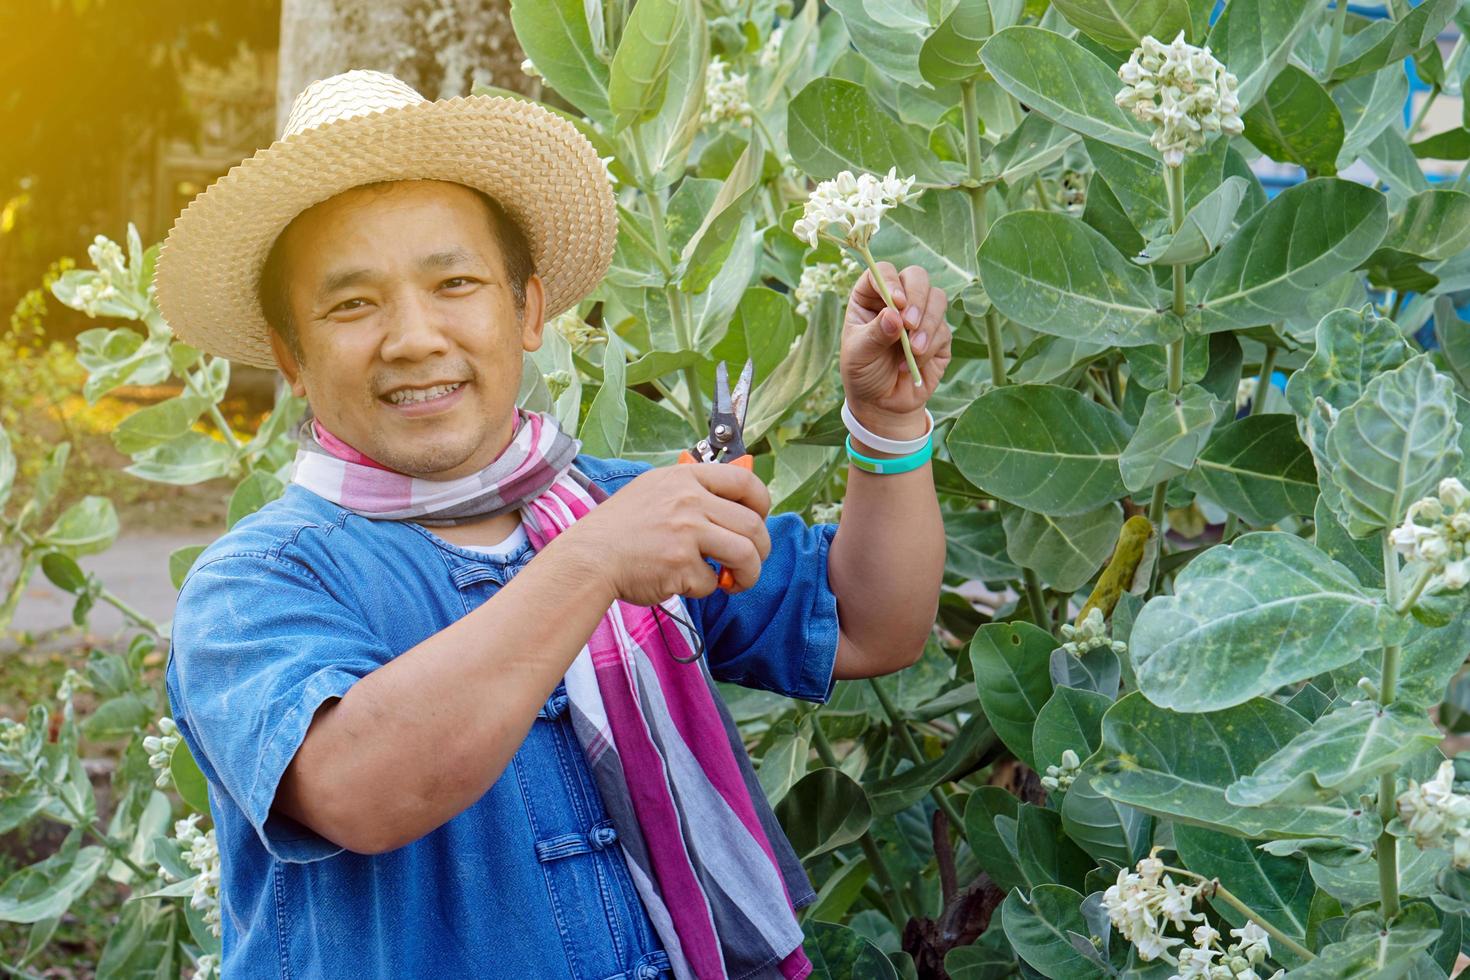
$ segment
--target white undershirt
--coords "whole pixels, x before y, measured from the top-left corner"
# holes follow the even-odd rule
[[[463,549],[496,557],[504,557],[515,551],[529,541],[522,525],[518,523],[510,535],[497,544],[491,545],[460,545]]]

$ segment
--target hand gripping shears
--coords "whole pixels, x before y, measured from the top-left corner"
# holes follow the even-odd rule
[[[677,463],[717,462],[730,463],[748,470],[753,470],[753,457],[748,453],[742,436],[753,372],[753,360],[747,359],[734,389],[730,389],[726,364],[722,361],[717,365],[715,397],[709,416],[709,434],[692,448],[681,452]],[[733,573],[728,569],[720,569],[718,587],[728,590],[734,583]]]

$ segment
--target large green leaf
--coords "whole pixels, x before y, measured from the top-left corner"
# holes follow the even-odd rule
[[[996,741],[995,735],[984,716],[976,712],[963,726],[959,734],[947,747],[940,757],[910,767],[895,775],[873,781],[865,786],[874,818],[890,816],[915,804],[937,786],[966,775],[980,767]]]
[[[682,251],[680,261],[684,271],[679,283],[680,289],[690,293],[700,293],[707,289],[729,255],[745,216],[746,210],[759,184],[766,150],[758,129],[722,184],[702,222]]]
[[[1178,392],[1154,391],[1149,394],[1137,427],[1119,459],[1119,466],[1125,487],[1134,493],[1192,469],[1213,428],[1217,416],[1214,396],[1198,385],[1188,384]]]
[[[922,3],[916,4],[908,0],[829,0],[829,6],[839,14],[852,44],[860,54],[886,77],[916,88],[924,88],[927,84],[919,69],[922,44],[933,27]]]
[[[1000,888],[1024,887],[1026,882],[1014,855],[997,829],[995,823],[996,818],[1002,816],[1014,821],[1018,814],[1020,805],[1017,798],[1000,787],[987,785],[981,787],[968,797],[963,815],[965,837],[979,865]]]
[[[209,400],[200,396],[185,394],[138,410],[123,420],[112,433],[113,444],[121,452],[131,455],[167,442],[185,433],[212,404]]]
[[[1362,650],[1384,643],[1386,622],[1395,618],[1380,598],[1362,589],[1350,571],[1295,535],[1282,532],[1254,532],[1209,550],[1185,567],[1175,582],[1175,595],[1152,598],[1136,620],[1129,642],[1139,688],[1156,704],[1182,711],[1205,711],[1237,705],[1289,683],[1309,678],[1356,658]]]
[[[228,445],[205,434],[191,430],[179,438],[135,456],[133,464],[124,468],[124,472],[150,481],[174,484],[196,484],[224,475],[229,471],[233,455]]]
[[[1373,855],[1365,853],[1356,860],[1325,862],[1308,857],[1314,880],[1322,891],[1334,897],[1348,909],[1376,902],[1380,898],[1381,890],[1377,861]],[[1450,853],[1443,849],[1421,849],[1409,838],[1396,838],[1398,859],[1398,885],[1401,896],[1428,897],[1436,891],[1435,880],[1450,864]],[[1407,786],[1400,781],[1400,791]]]
[[[1397,770],[1404,761],[1437,744],[1441,735],[1420,706],[1404,702],[1385,706],[1366,700],[1330,711],[1248,775],[1244,775],[1227,789],[1226,800],[1240,806],[1308,802],[1354,792],[1373,777]]]
[[[1125,259],[1101,233],[1061,212],[1021,211],[1009,213],[994,224],[979,254],[981,275],[993,304],[1013,320],[1043,333],[1084,341],[1119,346],[1165,343],[1182,336],[1182,323],[1162,306],[1152,274]]]
[[[153,980],[174,975],[178,950],[176,939],[181,922],[178,905],[167,901],[143,900],[124,903],[116,924],[111,930],[96,969],[96,976],[105,980]]]
[[[1318,6],[1305,0],[1231,0],[1209,32],[1207,45],[1238,79],[1237,94],[1243,109],[1249,109],[1265,92],[1270,82],[1285,65],[1299,36],[1312,22]]]
[[[690,6],[685,0],[646,0],[633,7],[610,67],[608,97],[616,131],[657,114],[668,94],[669,68],[679,56],[678,43],[692,43],[692,33],[687,30]]]
[[[1470,244],[1470,195],[1459,191],[1439,188],[1427,190],[1408,199],[1402,211],[1396,215],[1382,244],[1382,249],[1423,260],[1443,260],[1462,253]]]
[[[1339,64],[1329,77],[1333,80],[1346,79],[1372,72],[1399,61],[1432,43],[1459,6],[1458,0],[1425,0],[1396,22],[1380,22],[1346,40]]]
[[[1232,229],[1235,216],[1249,189],[1249,184],[1243,177],[1231,176],[1187,212],[1178,231],[1168,233],[1147,243],[1144,252],[1134,258],[1137,263],[1150,265],[1186,265],[1201,261],[1211,255]]]
[[[228,505],[226,522],[227,528],[233,528],[240,520],[281,496],[286,488],[285,484],[268,470],[255,470],[238,485],[232,494]]]
[[[1124,495],[1118,461],[1129,436],[1123,419],[1072,389],[1048,385],[1008,385],[983,393],[957,420],[945,441],[952,458],[966,479],[987,492],[1029,510],[1061,516],[1086,513]]]
[[[1005,530],[1007,554],[1017,565],[1032,569],[1047,583],[1061,592],[1075,591],[1092,578],[1110,554],[1123,520],[1121,507],[1115,502],[1110,502],[1097,509],[1077,515],[1061,517],[1038,513],[1002,503],[1001,512]]]
[[[119,532],[119,521],[112,501],[104,497],[89,495],[67,508],[40,538],[44,544],[57,549],[72,557],[102,552],[111,547]]]
[[[1051,634],[1029,623],[988,623],[975,632],[970,647],[970,659],[982,708],[992,728],[1013,754],[1034,769],[1033,730],[1039,712],[1052,693],[1049,665],[1050,653],[1058,644]]]
[[[1028,113],[1019,126],[998,143],[984,159],[984,172],[988,180],[1005,183],[1011,183],[1038,172],[1057,160],[1079,139],[1076,133],[1056,125],[1042,115]]]
[[[1264,98],[1244,114],[1245,136],[1259,149],[1276,161],[1300,165],[1313,175],[1333,175],[1346,132],[1340,111],[1332,98],[1318,81],[1305,71],[1288,64],[1268,86]]]
[[[1315,400],[1319,397],[1338,410],[1345,409],[1359,398],[1370,380],[1405,363],[1412,353],[1393,320],[1380,317],[1369,306],[1361,309],[1341,309],[1330,312],[1318,322],[1315,332],[1315,350],[1304,366],[1291,373],[1286,388],[1287,400],[1298,417],[1313,414]]]
[[[843,310],[835,293],[821,295],[808,319],[807,330],[793,355],[785,357],[763,381],[757,381],[751,394],[744,434],[747,445],[752,445],[795,404],[804,397],[828,374],[839,349]]]
[[[608,331],[603,363],[603,381],[589,408],[581,433],[583,452],[612,459],[621,455],[628,428],[628,412],[624,396],[626,359],[622,341],[614,332]]]
[[[1150,156],[1155,155],[1145,126],[1113,101],[1122,86],[1115,72],[1097,55],[1062,35],[1038,27],[1014,26],[995,34],[981,49],[981,59],[1003,89],[1032,109],[1079,134]]]
[[[971,248],[974,233],[972,212],[967,194],[963,190],[928,190],[911,206],[898,208],[885,215],[882,226],[871,242],[871,251],[901,269],[909,265],[920,265],[929,273],[931,284],[944,289],[950,299],[956,298],[978,279],[977,263]]]
[[[1138,47],[1146,35],[1169,42],[1181,31],[1191,35],[1191,14],[1188,0],[1053,0],[1051,6],[1062,14],[1070,24],[1108,48],[1125,51]]]
[[[99,846],[79,847],[80,831],[73,831],[59,850],[50,857],[15,872],[0,885],[0,922],[31,923],[62,915],[76,899],[88,890],[109,860],[106,849]]]
[[[1395,980],[1408,974],[1420,953],[1431,946],[1440,933],[1433,910],[1426,904],[1418,903],[1409,907],[1392,925],[1385,927],[1374,913],[1360,913],[1350,919],[1342,939],[1321,948],[1315,959],[1291,972],[1292,980],[1347,980],[1353,978],[1380,980]]]
[[[863,86],[839,78],[825,77],[814,79],[796,95],[788,107],[788,145],[793,158],[804,171],[815,178],[829,178],[844,170],[882,174],[895,167],[900,176],[914,176],[924,183],[949,183],[949,178],[937,168],[927,147],[902,123],[886,113]]]
[[[1457,471],[1461,458],[1461,424],[1456,420],[1453,381],[1434,370],[1428,355],[1421,355],[1369,381],[1359,399],[1342,412],[1328,434],[1325,447],[1333,482],[1341,492],[1337,510],[1350,534],[1357,537],[1399,524],[1411,502],[1429,493],[1441,478]]]
[[[958,82],[965,82],[986,75],[979,55],[980,47],[995,32],[1016,23],[1024,9],[1024,0],[966,0],[958,4],[923,43],[919,59],[919,69],[925,79],[937,86]]]
[[[1351,165],[1384,129],[1393,123],[1408,97],[1408,80],[1405,72],[1396,66],[1344,82],[1331,89],[1331,95],[1339,110],[1345,127],[1345,135],[1337,163],[1339,170]]]
[[[597,55],[588,24],[583,0],[512,0],[511,17],[517,40],[551,87],[589,117],[605,126],[611,125],[612,117],[608,100],[608,67]]]
[[[946,572],[963,580],[976,579],[992,582],[1021,578],[1022,571],[1009,560],[1006,550],[1006,538],[999,511],[968,508],[960,511],[945,510],[942,515],[945,527],[946,549]]]
[[[1095,168],[1126,214],[1124,219],[1147,237],[1156,238],[1172,231],[1172,218],[1165,166],[1157,153],[1132,152],[1091,139],[1084,139],[1084,145]],[[1228,143],[1220,140],[1207,145],[1201,152],[1187,156],[1182,167],[1186,207],[1192,211],[1221,185],[1228,157]],[[1089,186],[1089,203],[1093,197]]]
[[[1175,845],[1187,869],[1212,879],[1216,879],[1245,904],[1298,942],[1306,942],[1309,911],[1315,889],[1307,862],[1299,857],[1278,857],[1263,852],[1251,841],[1186,824],[1174,826]],[[1246,919],[1233,906],[1217,901],[1214,908],[1233,925],[1241,927]]]
[[[1292,416],[1281,414],[1257,414],[1215,429],[1183,483],[1190,489],[1205,494],[1252,526],[1264,527],[1289,516],[1311,514],[1317,498],[1317,477],[1311,454],[1298,437]]]
[[[871,818],[868,800],[862,787],[839,769],[819,768],[808,773],[794,784],[774,810],[797,853],[804,860],[857,840],[868,828]]]
[[[1097,862],[1109,861],[1122,866],[1132,866],[1147,853],[1151,841],[1154,822],[1151,815],[1103,795],[1094,787],[1090,773],[1082,772],[1075,776],[1061,803],[1062,824],[1067,836]]]
[[[1064,832],[1060,816],[1055,810],[1027,803],[1020,806],[1014,823],[1019,867],[1031,888],[1046,884],[1060,884],[1079,888],[1083,887],[1086,875],[1093,866],[1093,861]],[[1005,824],[1009,818],[998,816],[997,827]]]
[[[1091,933],[1081,911],[1082,896],[1071,888],[1054,884],[1044,884],[1031,889],[1029,899],[1015,888],[1006,897],[1001,907],[1002,924],[1006,937],[1024,961],[1045,977],[1084,980],[1106,977],[1106,973],[1073,946],[1068,934],[1074,933],[1085,938]]]
[[[1055,688],[1035,719],[1033,733],[1034,756],[1038,772],[1049,766],[1059,766],[1064,752],[1070,748],[1083,760],[1099,748],[1102,718],[1112,703],[1112,699],[1092,691],[1060,686]]]
[[[1208,332],[1252,326],[1282,319],[1307,301],[1312,292],[1371,255],[1387,229],[1387,204],[1382,194],[1369,187],[1350,181],[1323,177],[1290,187],[1246,221],[1220,252],[1201,266],[1190,284],[1203,308],[1203,329]]]
[[[1121,698],[1103,718],[1101,749],[1084,764],[1098,791],[1115,800],[1176,821],[1246,837],[1360,836],[1377,830],[1372,816],[1364,814],[1358,802],[1343,799],[1300,806],[1241,808],[1228,803],[1224,794],[1238,772],[1250,772],[1307,727],[1307,721],[1287,706],[1263,697],[1217,712],[1181,714],[1154,705],[1138,691]]]
[[[845,980],[860,977],[876,980],[898,980],[898,976],[891,963],[881,950],[869,940],[849,927],[829,922],[812,921],[803,924],[805,935],[804,949],[813,966],[812,980]]]

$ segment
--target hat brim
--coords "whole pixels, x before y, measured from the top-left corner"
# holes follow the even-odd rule
[[[572,306],[598,285],[610,265],[619,226],[614,197],[603,166],[590,142],[568,121],[530,102],[498,96],[467,96],[404,106],[338,120],[279,140],[236,165],[192,201],[176,219],[159,253],[154,278],[157,305],[179,340],[234,362],[268,368],[276,367],[257,293],[259,276],[270,247],[283,229],[302,211],[347,189],[376,181],[422,179],[450,181],[477,188],[492,196],[522,226],[545,290],[547,319]]]

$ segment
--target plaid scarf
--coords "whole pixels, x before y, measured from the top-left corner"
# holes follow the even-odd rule
[[[570,717],[614,826],[634,882],[679,979],[772,978],[799,980],[812,972],[790,896],[809,894],[810,885],[762,792],[737,731],[702,658],[688,665],[695,642],[680,613],[688,614],[680,598],[672,595],[656,608],[614,601],[565,675]],[[354,450],[310,417],[301,424],[291,481],[347,509],[372,519],[409,520],[425,525],[453,525],[519,509],[530,542],[537,551],[608,496],[572,463],[582,444],[560,430],[554,416],[517,409],[514,433],[504,452],[478,473],[448,481],[422,480],[394,471]],[[676,633],[671,641],[655,618],[654,608],[668,612]]]

